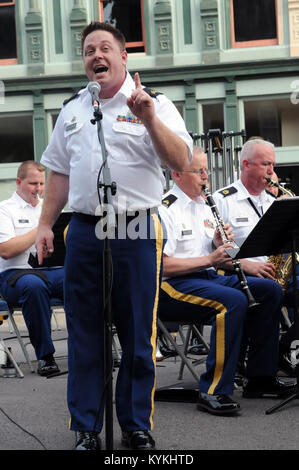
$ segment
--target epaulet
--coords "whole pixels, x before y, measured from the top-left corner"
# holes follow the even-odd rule
[[[164,93],[160,92],[159,92],[153,89],[146,87],[142,89],[153,98],[155,98],[159,95]]]
[[[231,186],[231,187],[223,189],[224,190],[222,190],[218,192],[224,196],[222,197],[226,197],[235,193],[238,191],[236,187]]]
[[[177,200],[177,197],[175,195],[171,194],[170,194],[162,200],[162,205],[163,205],[168,208]]]
[[[80,90],[78,91],[73,95],[69,98],[65,100],[64,99],[63,106],[64,106],[70,102],[71,101],[75,99],[79,96],[79,92]]]

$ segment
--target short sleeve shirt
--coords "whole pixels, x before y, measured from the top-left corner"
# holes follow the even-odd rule
[[[189,258],[206,256],[212,252],[212,245],[215,229],[215,222],[210,208],[202,197],[198,197],[196,201],[191,199],[176,185],[164,196],[162,205],[158,209],[163,222],[166,232],[167,241],[165,245],[164,252],[167,256],[182,258]]]
[[[28,203],[15,192],[10,199],[0,202],[0,243],[4,243],[14,237],[22,235],[36,228],[38,224],[41,212],[41,204],[38,204],[34,207]],[[0,258],[0,272],[9,269],[28,269],[32,267],[28,264],[28,260],[30,253],[35,254],[36,250],[34,244],[28,249],[19,255],[7,260]]]
[[[103,199],[102,190],[98,191],[98,180],[103,181],[103,174],[101,170],[103,162],[102,149],[106,150],[107,160],[111,175],[111,181],[116,183],[117,191],[113,199],[113,204],[117,213],[135,209],[146,209],[160,205],[163,193],[164,179],[161,163],[146,128],[141,121],[132,114],[127,104],[127,99],[135,88],[135,84],[128,72],[125,81],[120,89],[113,98],[103,101],[100,106],[103,118],[100,122],[103,137],[100,145],[97,125],[92,125],[93,111],[90,93],[87,88],[80,91],[78,97],[72,100],[64,106],[59,115],[49,144],[42,157],[41,163],[52,170],[69,176],[70,189],[69,194],[69,204],[72,210],[94,215],[99,204]],[[157,117],[171,130],[183,139],[189,147],[190,158],[192,154],[192,140],[186,129],[184,121],[171,101],[162,94],[157,94],[153,100]]]
[[[238,239],[243,240],[248,237],[249,234],[258,222],[260,218],[272,204],[274,202],[275,198],[264,191],[263,190],[259,198],[252,197],[240,180],[239,180],[232,184],[215,192],[213,195],[214,200],[220,215],[224,223],[229,223],[232,227],[235,241],[238,245]],[[251,261],[266,261],[267,257],[259,256],[260,257],[250,258]]]

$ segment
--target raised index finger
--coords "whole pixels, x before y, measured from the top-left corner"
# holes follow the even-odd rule
[[[134,76],[135,84],[136,89],[142,88],[139,74],[137,71]]]

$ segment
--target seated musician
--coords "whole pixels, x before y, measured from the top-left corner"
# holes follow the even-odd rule
[[[282,294],[280,286],[272,280],[248,276],[247,281],[252,294],[259,305],[255,307],[254,314],[248,312],[248,300],[240,284],[237,274],[226,276],[218,275],[215,268],[231,262],[225,250],[230,244],[231,230],[229,226],[225,226],[228,243],[222,239],[216,225],[212,211],[203,198],[203,185],[207,185],[208,180],[207,157],[200,148],[195,146],[192,163],[185,171],[173,172],[174,186],[165,196],[161,205],[160,212],[167,234],[163,260],[163,278],[160,294],[159,316],[162,321],[189,320],[195,323],[212,325],[209,353],[206,362],[206,370],[200,377],[198,408],[214,414],[226,414],[237,413],[241,406],[231,398],[234,388],[234,380],[243,332],[249,342],[249,352],[246,372],[247,382],[243,387],[243,396],[249,398],[263,397],[267,396],[280,397],[294,391],[293,385],[276,379],[279,335],[279,323]]]
[[[54,358],[55,349],[51,337],[51,317],[50,298],[54,297],[63,299],[63,289],[64,267],[33,269],[29,262],[30,254],[34,255],[36,251],[34,246],[38,223],[41,212],[41,201],[40,196],[44,190],[45,180],[45,168],[36,161],[24,161],[18,169],[16,183],[16,190],[12,197],[0,203],[0,291],[7,303],[13,305],[17,304],[21,305],[24,318],[29,334],[30,340],[38,360],[37,372],[43,376],[47,376],[59,370]]]
[[[275,199],[269,192],[268,179],[275,179],[274,168],[276,158],[273,144],[258,138],[252,140],[248,140],[243,146],[240,157],[241,171],[240,179],[232,184],[215,192],[213,196],[222,220],[228,223],[232,226],[235,238],[246,238],[262,216],[272,204]],[[276,271],[275,264],[265,256],[241,260],[242,265],[245,272],[250,275],[265,279],[276,280]],[[279,368],[289,374],[293,376],[294,368],[289,358],[285,348],[281,348],[279,356]],[[283,304],[293,305],[293,289],[290,283],[283,298]],[[299,280],[297,275],[297,285],[299,289]]]

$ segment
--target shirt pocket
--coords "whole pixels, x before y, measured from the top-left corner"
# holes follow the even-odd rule
[[[140,124],[135,124],[127,122],[114,122],[112,126],[113,132],[110,142],[110,151],[113,159],[120,161],[130,162],[140,162],[140,156],[142,156],[144,152],[145,139],[147,134],[144,125]]]
[[[252,225],[252,221],[250,218],[250,217],[243,215],[245,216],[241,216],[233,217],[230,222],[233,227],[245,227],[250,226]]]
[[[114,123],[113,124],[113,129],[117,134],[121,133],[125,134],[129,136],[144,136],[146,129],[143,125],[139,124],[134,124],[126,122],[116,122]]]
[[[76,160],[82,158],[82,149],[83,141],[82,137],[83,123],[78,122],[66,121],[64,124],[64,136],[66,140],[66,148],[68,152],[69,151],[73,158],[74,155]]]
[[[26,230],[34,228],[33,227],[33,222],[28,217],[24,216],[25,217],[19,216],[15,217],[14,216],[13,222],[15,229],[19,230],[22,229]]]
[[[187,251],[193,251],[196,242],[195,237],[195,235],[192,229],[187,227],[188,228],[182,228],[182,226],[178,226],[180,227],[177,227],[177,242],[178,246]]]

